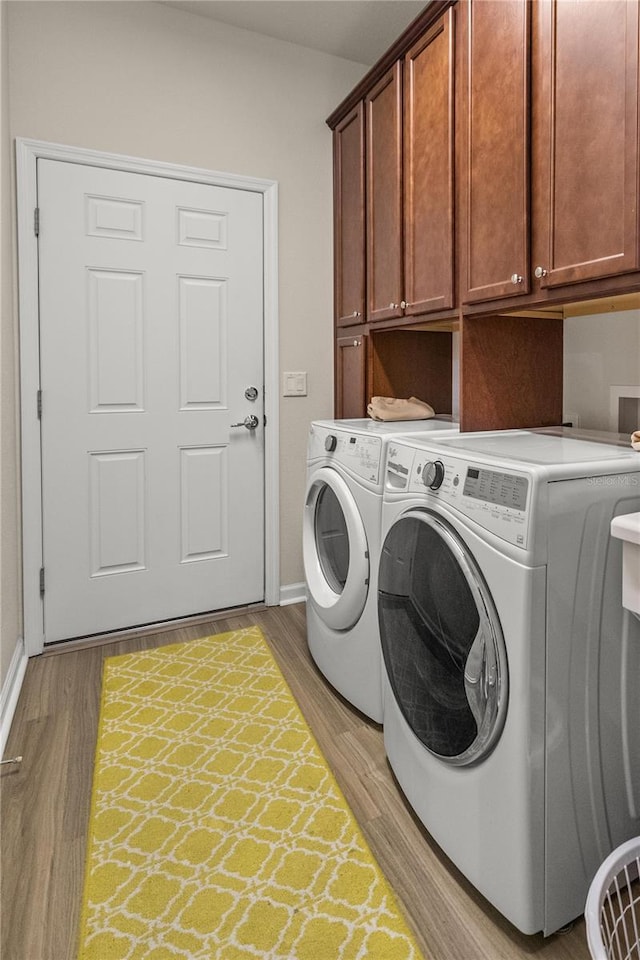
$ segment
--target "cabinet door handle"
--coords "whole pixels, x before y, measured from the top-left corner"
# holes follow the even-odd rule
[[[519,284],[523,283],[524,279],[524,277],[516,273],[515,273],[511,275],[511,282],[515,284]]]
[[[538,280],[547,276],[548,272],[546,269],[541,266],[537,266],[534,271],[534,275]]]

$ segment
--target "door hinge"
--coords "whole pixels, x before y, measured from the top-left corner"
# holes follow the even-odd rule
[[[45,571],[43,566],[39,573],[39,587],[40,595],[43,596],[45,592]]]
[[[37,395],[37,415],[38,419],[42,419],[42,390],[38,388]]]
[[[34,210],[34,232],[36,237],[38,237],[40,230],[40,211],[38,206]]]

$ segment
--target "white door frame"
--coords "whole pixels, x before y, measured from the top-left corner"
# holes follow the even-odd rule
[[[40,382],[38,274],[38,248],[34,225],[34,212],[37,207],[37,162],[39,158],[97,166],[127,172],[184,180],[223,187],[251,190],[263,194],[264,228],[263,242],[264,292],[264,358],[266,431],[265,436],[265,601],[269,606],[279,604],[279,524],[278,283],[277,182],[27,139],[17,138],[16,144],[20,343],[22,490],[23,607],[25,651],[29,657],[41,653],[44,646],[43,617],[43,599],[40,593],[40,572],[43,554],[42,530],[40,421],[38,417],[37,398]]]

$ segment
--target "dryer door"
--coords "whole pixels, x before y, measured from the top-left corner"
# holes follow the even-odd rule
[[[334,469],[323,467],[313,473],[307,489],[303,522],[303,557],[308,596],[324,622],[333,629],[346,630],[353,626],[361,616],[367,597],[369,578],[369,556],[366,533],[356,502],[346,482]]]
[[[430,511],[414,510],[402,515],[391,527],[385,539],[380,562],[378,604],[381,640],[390,686],[407,723],[425,747],[443,761],[458,765],[474,763],[490,752],[502,731],[507,703],[507,663],[504,641],[497,613],[483,578],[464,542],[446,522]]]

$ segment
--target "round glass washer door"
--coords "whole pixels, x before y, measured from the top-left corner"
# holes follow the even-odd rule
[[[325,623],[335,630],[347,630],[355,624],[363,612],[367,597],[369,578],[369,555],[365,529],[355,500],[345,480],[332,468],[322,467],[314,472],[307,489],[303,521],[303,560],[309,598]]]
[[[504,640],[497,612],[482,574],[465,544],[449,524],[430,511],[414,510],[402,515],[391,527],[383,544],[379,574],[378,611],[384,661],[391,688],[404,718],[425,748],[445,763],[461,765],[477,762],[488,754],[496,744],[504,724],[508,695],[507,661]]]

